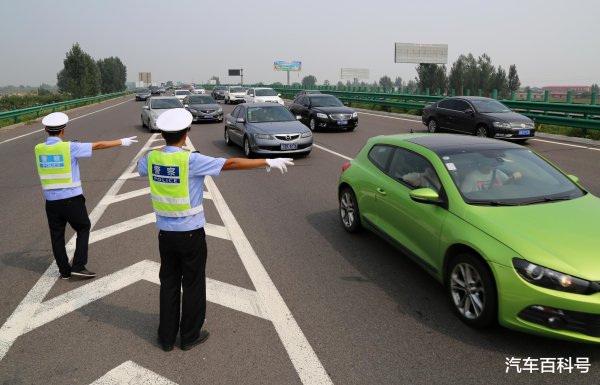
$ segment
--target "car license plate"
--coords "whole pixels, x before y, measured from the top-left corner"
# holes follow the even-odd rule
[[[519,130],[519,135],[528,135],[530,134],[530,130]]]
[[[346,120],[340,120],[336,123],[338,123],[338,125],[344,125],[348,124],[348,121]]]
[[[281,146],[281,150],[296,150],[298,147],[297,143],[282,143]]]
[[[214,117],[211,115],[205,115],[204,117],[207,119],[211,119]]]

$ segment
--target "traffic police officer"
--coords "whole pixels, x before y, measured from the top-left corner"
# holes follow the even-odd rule
[[[88,258],[88,243],[91,225],[88,215],[82,190],[78,159],[91,156],[93,150],[105,149],[117,146],[129,146],[137,141],[136,136],[115,140],[90,143],[66,142],[62,140],[64,136],[68,117],[65,113],[55,112],[44,117],[42,122],[48,135],[46,142],[35,146],[35,158],[42,187],[46,200],[45,206],[50,232],[53,254],[62,279],[68,279],[72,276],[91,278],[96,274],[86,269],[86,265]],[[65,245],[65,229],[67,223],[77,232],[76,245],[72,266],[69,263]]]
[[[149,176],[152,204],[156,214],[161,265],[159,276],[161,284],[160,291],[160,312],[158,332],[158,341],[164,351],[172,351],[179,330],[181,350],[188,350],[206,340],[210,334],[207,330],[201,330],[205,319],[206,305],[206,285],[205,271],[207,252],[204,227],[206,223],[202,204],[205,176],[217,176],[223,170],[234,170],[264,167],[278,169],[283,173],[287,171],[287,166],[293,165],[292,159],[288,158],[265,159],[215,158],[181,149],[186,141],[192,120],[192,116],[186,109],[170,109],[160,115],[156,123],[167,145],[159,150],[152,150],[138,162],[138,171],[141,176]]]

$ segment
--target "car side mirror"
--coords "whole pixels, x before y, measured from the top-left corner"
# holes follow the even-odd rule
[[[301,120],[302,118],[302,116],[298,115],[296,116],[296,120]]]
[[[434,190],[430,188],[421,188],[410,191],[409,195],[415,202],[427,204],[437,204],[442,203],[439,193]]]
[[[238,123],[245,123],[245,119],[243,118],[237,118],[236,121]]]
[[[145,105],[143,107],[144,110],[149,110],[149,106]]]
[[[343,102],[343,103],[344,106],[348,106],[350,104],[347,102]]]
[[[276,95],[279,97],[281,97],[281,94],[279,93]]]
[[[577,184],[581,183],[580,182],[578,177],[574,175],[569,175],[571,174],[567,175],[570,180]]]
[[[187,108],[190,106],[188,104],[184,104],[184,107]]]

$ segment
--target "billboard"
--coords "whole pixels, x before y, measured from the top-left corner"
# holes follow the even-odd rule
[[[228,71],[228,75],[231,76],[241,76],[241,70],[239,69],[229,69]]]
[[[301,71],[301,67],[302,65],[301,61],[274,61],[274,70],[279,71]]]
[[[416,63],[443,64],[447,64],[448,48],[448,44],[426,44],[404,43],[395,43],[395,63]]]
[[[369,69],[363,68],[341,68],[341,79],[369,79]]]

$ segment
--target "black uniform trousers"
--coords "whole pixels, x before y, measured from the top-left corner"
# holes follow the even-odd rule
[[[175,231],[160,231],[158,236],[161,265],[159,275],[161,284],[160,289],[160,321],[158,331],[158,336],[163,344],[174,344],[179,329],[181,345],[189,344],[198,338],[201,329],[204,322],[206,311],[206,286],[205,271],[207,256],[207,250],[204,227],[196,230],[179,232]]]
[[[85,204],[85,199],[83,195],[74,196],[74,197],[58,200],[50,201],[46,200],[45,207],[50,231],[52,250],[58,267],[61,274],[68,277],[72,271],[80,271],[84,269],[88,259],[88,244],[91,225]],[[69,264],[65,243],[65,230],[67,222],[77,233],[76,242],[76,247],[73,260],[72,267]]]

